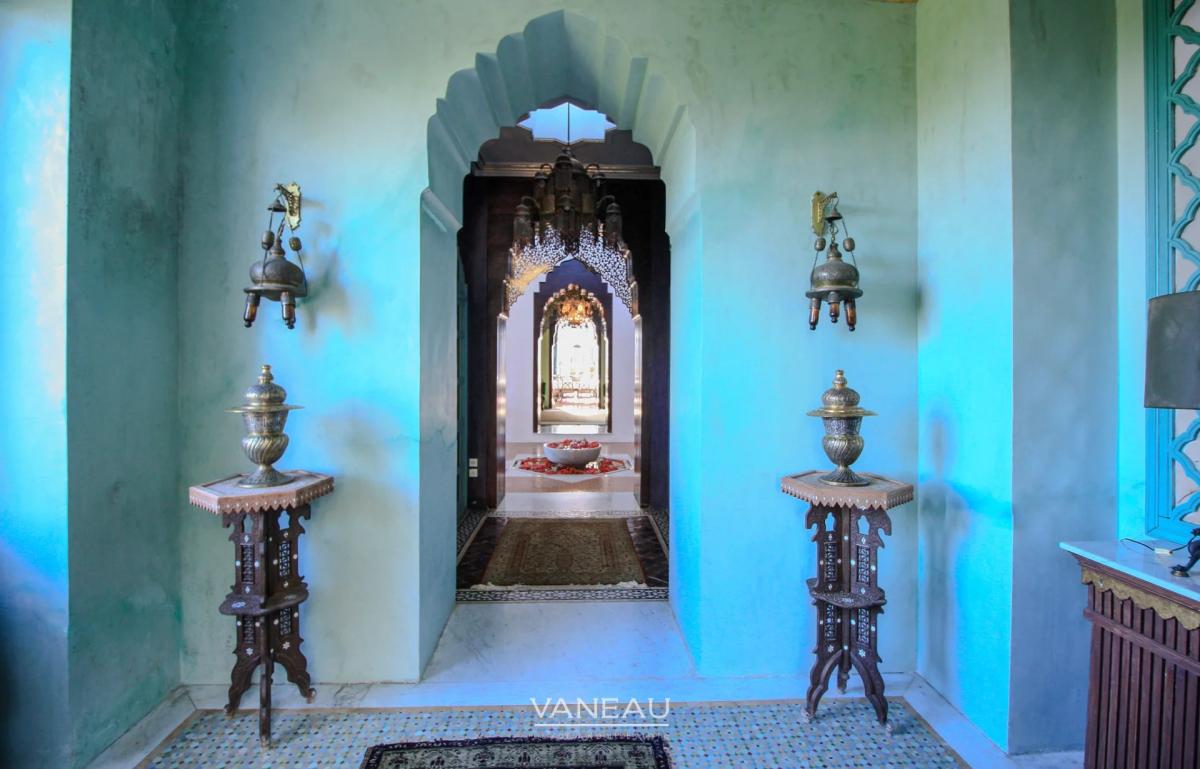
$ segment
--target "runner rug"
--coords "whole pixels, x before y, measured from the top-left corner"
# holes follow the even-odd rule
[[[664,741],[661,737],[627,737],[615,736],[562,739],[514,737],[426,742],[399,743],[375,746],[368,750],[360,769],[474,769],[481,766],[496,769],[669,769],[670,765]]]
[[[583,519],[511,518],[505,527],[480,581],[486,586],[646,585],[646,577],[625,520],[620,518]]]

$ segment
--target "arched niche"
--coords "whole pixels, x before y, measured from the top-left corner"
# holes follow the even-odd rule
[[[613,304],[613,297],[602,280],[590,273],[583,265],[568,262],[550,274],[547,281],[534,295],[534,358],[536,368],[533,412],[535,433],[545,428],[540,412],[558,408],[553,377],[553,367],[561,305],[578,296],[588,304],[595,334],[597,354],[598,401],[597,408],[605,411],[603,420],[595,423],[603,425],[608,432],[612,431],[612,414],[611,401],[613,385],[612,365],[613,343],[609,317]],[[564,272],[566,281],[551,282],[551,279]]]
[[[680,267],[687,281],[698,277],[702,234],[701,203],[696,183],[696,130],[674,87],[655,70],[652,59],[634,55],[624,42],[608,34],[593,21],[575,12],[557,11],[532,19],[522,31],[503,37],[494,52],[477,54],[473,67],[454,73],[427,124],[428,185],[420,200],[419,335],[420,385],[418,478],[421,600],[420,657],[428,660],[453,605],[457,463],[457,390],[451,385],[457,378],[457,234],[462,225],[462,183],[480,146],[528,112],[555,99],[568,97],[596,107],[651,151],[666,186],[666,230],[672,242],[671,263]],[[672,410],[671,431],[686,436],[692,446],[699,433],[698,415],[688,414],[689,423],[678,425]],[[688,343],[680,362],[687,377],[700,370],[700,347]],[[672,457],[670,475],[673,500],[685,480]],[[679,493],[680,500],[698,499],[698,493]],[[672,313],[689,311],[673,303]]]

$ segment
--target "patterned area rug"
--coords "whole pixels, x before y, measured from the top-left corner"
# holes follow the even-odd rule
[[[645,583],[627,582],[625,586],[597,585],[545,585],[521,587],[484,584],[486,571],[512,517],[500,515],[489,515],[482,511],[471,513],[460,522],[456,599],[461,602],[652,600],[667,600],[669,571],[663,538],[654,517],[636,511],[569,514],[565,519],[562,513],[544,514],[533,512],[519,514],[521,518],[541,518],[555,522],[605,519],[623,521],[640,563]]]
[[[833,699],[823,702],[816,720],[804,722],[802,701],[693,704],[673,703],[665,723],[651,731],[647,723],[623,722],[620,731],[625,734],[651,733],[667,740],[673,769],[823,768],[954,769],[965,765],[902,699],[890,699],[890,732],[876,725],[870,705],[863,699]],[[276,710],[273,719],[274,746],[265,750],[258,745],[256,712],[243,710],[230,719],[219,711],[201,711],[189,720],[138,767],[178,769],[262,767],[272,769],[358,769],[369,746],[397,742],[476,739],[481,735],[534,738],[545,737],[547,730],[531,706],[516,707],[367,710]],[[556,737],[595,737],[598,729],[564,725],[553,730]]]
[[[482,583],[489,586],[513,586],[646,585],[646,578],[624,519],[582,519],[566,520],[514,518],[506,526],[483,575]]]
[[[591,738],[551,739],[512,737],[430,742],[400,743],[376,746],[368,750],[361,769],[475,769],[479,767],[502,769],[668,769],[670,764],[662,737],[642,737],[605,736]]]

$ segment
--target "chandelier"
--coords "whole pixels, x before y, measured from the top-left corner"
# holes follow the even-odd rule
[[[578,259],[605,280],[633,314],[637,315],[637,294],[630,252],[623,240],[621,208],[613,196],[603,191],[603,176],[598,165],[585,165],[576,158],[569,145],[565,145],[553,165],[545,163],[535,175],[532,194],[522,198],[515,210],[512,244],[505,283],[505,313],[534,280],[571,258]]]
[[[577,284],[569,284],[563,295],[559,309],[559,317],[571,327],[578,327],[591,320],[592,314],[591,304],[589,300],[590,295],[585,297],[584,291]]]

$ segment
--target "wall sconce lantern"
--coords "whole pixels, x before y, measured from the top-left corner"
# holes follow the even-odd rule
[[[809,328],[816,330],[822,301],[828,303],[831,322],[838,323],[841,306],[845,307],[846,324],[851,332],[855,329],[857,318],[855,300],[864,293],[858,288],[859,274],[855,260],[853,264],[845,262],[838,248],[837,239],[839,231],[838,223],[844,220],[837,208],[838,194],[834,192],[827,195],[818,191],[812,196],[812,228],[816,238],[814,245],[816,253],[810,279],[810,290],[805,293],[810,300]],[[841,245],[853,260],[855,244],[853,237],[846,236]],[[829,246],[823,263],[817,264],[818,255]]]
[[[268,207],[270,213],[268,226],[262,237],[263,258],[252,265],[250,271],[251,286],[245,288],[246,306],[243,318],[245,327],[249,328],[256,318],[258,306],[262,297],[281,303],[283,320],[289,329],[294,328],[296,299],[307,295],[307,282],[300,255],[301,241],[294,233],[301,221],[301,192],[299,184],[275,185],[276,197]],[[287,244],[299,260],[299,265],[288,260],[282,244],[285,224],[291,233]],[[276,229],[274,219],[276,214],[283,214]]]

